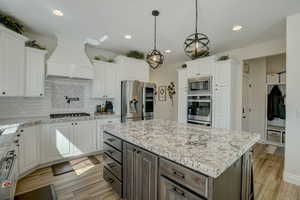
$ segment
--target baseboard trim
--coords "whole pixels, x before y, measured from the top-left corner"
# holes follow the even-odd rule
[[[300,175],[297,175],[284,171],[283,177],[284,181],[292,184],[300,186]]]

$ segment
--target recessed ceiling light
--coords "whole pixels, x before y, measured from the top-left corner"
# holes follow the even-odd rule
[[[234,26],[233,26],[232,30],[235,31],[240,31],[243,27],[240,25],[236,25]]]
[[[124,35],[124,38],[127,39],[132,39],[132,36],[130,35]]]
[[[166,52],[164,53],[171,53],[172,51],[168,49],[164,51]]]
[[[53,11],[53,15],[58,16],[63,16],[64,15],[63,12],[57,9],[54,9]]]
[[[109,38],[109,36],[108,35],[104,35],[98,40],[101,42],[103,42]]]

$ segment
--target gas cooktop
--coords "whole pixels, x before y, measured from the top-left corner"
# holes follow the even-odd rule
[[[50,114],[50,118],[64,118],[75,117],[79,117],[90,116],[90,114],[86,113],[60,113],[58,114]]]

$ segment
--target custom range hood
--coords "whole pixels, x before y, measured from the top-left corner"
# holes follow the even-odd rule
[[[72,78],[87,79],[94,79],[94,69],[86,53],[84,40],[72,38],[69,36],[61,35],[57,35],[58,40],[57,41],[57,46],[53,53],[47,61],[47,76],[66,77]]]

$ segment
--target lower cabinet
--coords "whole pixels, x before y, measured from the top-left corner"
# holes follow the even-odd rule
[[[22,129],[18,131],[20,151],[19,152],[19,174],[22,174],[27,171],[39,165],[39,149],[38,151],[39,145],[39,126],[32,126],[34,127],[30,127]]]
[[[135,146],[125,142],[123,153],[124,159],[123,158],[124,182],[124,199],[129,200],[157,200],[157,186],[158,180],[157,182],[158,164],[158,157],[151,153],[143,150]]]
[[[93,152],[97,151],[96,133],[96,121],[82,121],[80,122],[72,122],[52,124],[44,126],[41,136],[41,150],[42,154],[41,159],[42,163],[45,163],[65,158],[72,156],[76,156]]]
[[[99,151],[103,151],[103,136],[104,126],[107,124],[115,124],[120,123],[120,119],[118,118],[114,118],[116,119],[112,119],[98,120],[97,123],[97,150]]]

